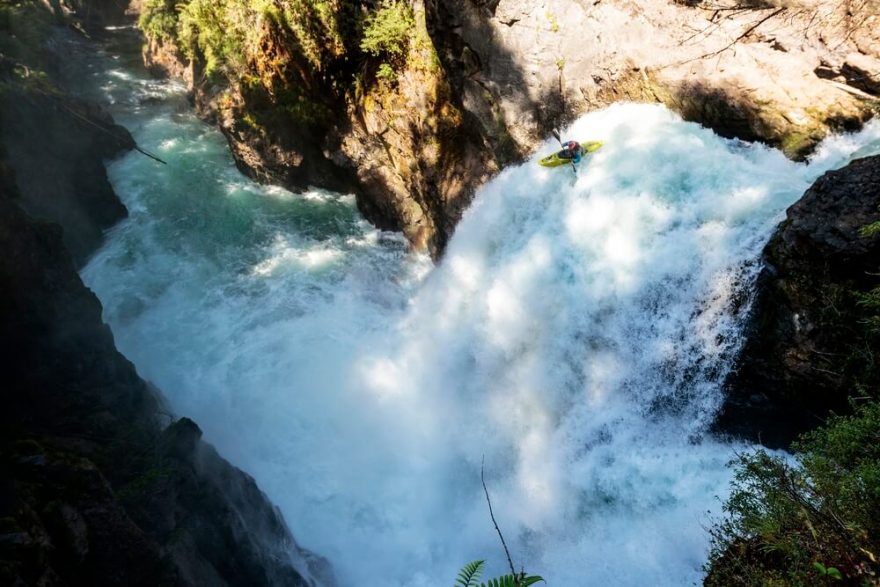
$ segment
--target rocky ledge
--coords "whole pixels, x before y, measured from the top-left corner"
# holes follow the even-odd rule
[[[822,424],[829,412],[848,413],[850,401],[874,394],[880,381],[878,329],[869,299],[880,283],[880,230],[868,229],[880,220],[880,155],[857,160],[839,170],[827,172],[787,212],[787,217],[763,252],[766,266],[760,275],[751,324],[738,366],[728,382],[729,396],[717,423],[718,429],[755,440],[772,447],[788,445],[798,434]]]

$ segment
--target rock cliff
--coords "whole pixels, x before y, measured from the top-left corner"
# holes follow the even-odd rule
[[[737,369],[729,380],[729,398],[719,418],[718,428],[761,441],[768,446],[787,445],[796,435],[822,423],[830,411],[849,412],[848,399],[873,395],[880,380],[880,343],[876,303],[871,302],[880,284],[880,234],[867,228],[880,220],[880,155],[854,161],[843,169],[826,173],[787,211],[787,217],[763,252],[766,265],[760,276],[751,327]]]
[[[126,130],[116,125],[100,107],[62,94],[48,82],[31,79],[32,74],[10,60],[1,60],[0,65],[0,118],[0,141],[7,154],[8,163],[16,170],[15,179],[21,195],[17,202],[33,216],[63,225],[63,238],[77,265],[83,265],[88,257],[101,243],[103,233],[128,213],[111,189],[102,160],[132,147],[133,141]]]
[[[10,197],[8,180],[0,201],[0,244],[5,252],[0,262],[0,352],[4,365],[0,446],[0,467],[3,471],[0,495],[0,580],[5,584],[201,585],[310,585],[306,578],[328,574],[323,561],[297,548],[281,517],[251,479],[218,456],[210,446],[200,441],[198,426],[184,418],[163,429],[170,419],[153,390],[139,378],[132,364],[116,351],[109,328],[101,321],[101,304],[79,279],[69,254],[64,250],[58,225],[31,220]]]
[[[608,0],[596,2],[501,0],[436,0],[432,21],[441,55],[469,109],[480,113],[483,122],[498,118],[526,153],[536,140],[546,137],[549,126],[617,100],[660,101],[686,118],[704,124],[724,136],[763,141],[784,149],[789,156],[801,157],[829,131],[856,126],[866,117],[876,96],[866,96],[847,84],[855,78],[841,73],[848,55],[858,55],[871,64],[878,55],[878,15],[874,8],[848,15],[845,4],[835,1],[797,2],[700,2]]]
[[[133,144],[130,136],[96,105],[71,97],[53,83],[41,44],[59,32],[49,12],[36,11],[35,4],[0,5],[0,115],[0,329],[0,355],[3,367],[0,422],[0,583],[11,585],[333,585],[332,573],[324,560],[298,547],[280,514],[247,474],[230,465],[205,443],[195,422],[170,416],[157,391],[139,377],[133,365],[116,350],[110,329],[102,322],[100,301],[84,285],[75,270],[100,243],[102,231],[126,214],[109,185],[102,161]]]
[[[255,177],[296,188],[312,184],[357,191],[360,208],[377,226],[402,230],[416,246],[439,254],[476,189],[504,165],[524,159],[555,128],[581,114],[619,100],[658,101],[728,137],[763,141],[783,149],[790,157],[801,158],[829,131],[857,128],[876,109],[880,50],[878,7],[868,2],[854,7],[832,0],[774,2],[634,0],[419,0],[324,2],[326,11],[306,9],[307,3],[245,3],[234,12],[220,4],[148,0],[141,22],[149,38],[145,57],[155,70],[187,75],[204,115],[220,123],[242,168]],[[370,52],[369,33],[378,13],[394,8],[411,14],[399,46]],[[212,43],[211,23],[221,22],[233,43]]]

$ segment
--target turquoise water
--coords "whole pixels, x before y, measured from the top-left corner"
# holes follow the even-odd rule
[[[300,544],[330,558],[342,585],[427,586],[450,584],[462,563],[484,557],[498,573],[506,564],[486,508],[479,475],[483,457],[495,512],[516,561],[554,585],[683,585],[698,582],[708,546],[709,511],[717,514],[730,476],[725,464],[738,447],[707,436],[706,429],[722,400],[718,387],[740,342],[741,313],[733,311],[755,277],[759,252],[784,212],[820,173],[853,155],[880,151],[880,126],[828,141],[810,166],[792,163],[773,150],[723,139],[656,106],[620,105],[583,117],[565,134],[606,141],[578,175],[540,168],[532,161],[506,171],[480,191],[439,265],[409,251],[401,235],[377,231],[360,218],[352,196],[313,190],[300,194],[255,184],[237,172],[222,135],[193,116],[178,85],[149,80],[129,65],[95,66],[93,90],[112,101],[116,119],[130,128],[140,144],[169,162],[166,167],[133,153],[109,165],[110,178],[131,212],[82,273],[101,299],[120,350],[166,395],[175,413],[195,418],[226,457],[249,472],[281,509]]]

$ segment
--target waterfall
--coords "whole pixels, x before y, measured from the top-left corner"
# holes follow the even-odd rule
[[[584,116],[564,132],[565,138],[605,141],[604,148],[585,159],[579,170],[541,168],[532,160],[504,171],[477,194],[438,265],[410,251],[400,235],[377,231],[360,218],[352,197],[314,189],[301,194],[253,183],[237,171],[221,134],[192,115],[178,85],[146,79],[134,70],[96,70],[93,83],[141,145],[169,162],[165,167],[134,153],[110,164],[110,179],[131,212],[82,272],[86,283],[99,295],[121,351],[166,395],[175,413],[195,418],[224,456],[251,473],[282,511],[299,543],[330,559],[343,586],[448,586],[463,563],[484,557],[495,574],[507,568],[479,483],[482,460],[495,512],[516,564],[545,577],[550,585],[685,585],[700,581],[709,541],[705,528],[717,514],[731,475],[725,464],[740,447],[705,432],[722,400],[720,386],[737,350],[761,249],[786,210],[819,174],[852,156],[880,150],[880,125],[826,141],[810,165],[792,163],[775,150],[718,137],[658,106],[621,104]],[[543,155],[557,147],[550,140],[538,150]]]

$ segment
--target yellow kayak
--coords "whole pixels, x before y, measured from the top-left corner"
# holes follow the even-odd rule
[[[565,148],[539,160],[539,165],[546,167],[556,167],[566,165],[570,165],[572,162],[569,153]],[[584,154],[592,153],[599,149],[604,143],[597,141],[582,142],[581,145]]]

